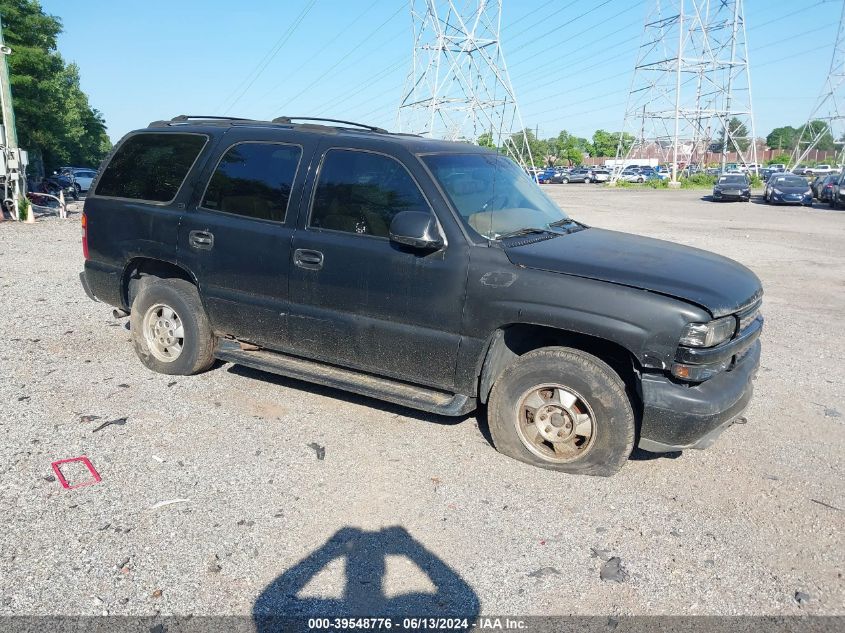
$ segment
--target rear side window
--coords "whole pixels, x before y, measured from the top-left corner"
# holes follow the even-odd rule
[[[284,221],[292,187],[298,167],[302,151],[299,146],[257,143],[241,143],[230,148],[221,159],[209,183],[202,204],[204,208],[260,219]]]
[[[207,140],[207,136],[195,134],[138,134],[126,140],[111,159],[96,188],[96,196],[134,199],[153,202],[168,202],[174,199],[180,187]]]
[[[402,164],[392,158],[383,155],[353,150],[331,150],[325,155],[315,193],[309,226],[319,228],[388,238],[390,222],[399,211],[415,211],[430,212],[430,208],[415,182]]]

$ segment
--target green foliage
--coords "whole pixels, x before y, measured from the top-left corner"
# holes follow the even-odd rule
[[[654,189],[667,189],[669,183],[668,179],[658,178],[652,178],[645,181],[644,186]]]
[[[610,132],[600,129],[593,134],[591,155],[595,157],[615,157],[616,155],[620,140],[620,132]],[[626,154],[635,140],[634,136],[628,133],[622,133],[622,152]]]
[[[492,133],[486,132],[477,138],[477,143],[479,146],[494,149],[496,148]]]
[[[45,14],[37,0],[0,0],[0,14],[2,18],[5,43],[12,48],[13,54],[7,57],[9,68],[19,145],[33,154],[41,154],[48,172],[64,164],[96,166],[109,150],[111,145],[106,132],[105,122],[100,112],[90,106],[87,97],[80,87],[79,68],[74,64],[66,64],[56,49],[58,36],[63,27],[57,17]]]
[[[28,198],[24,197],[21,197],[18,204],[18,210],[19,220],[26,220],[27,218],[30,205],[31,204]]]
[[[800,131],[791,126],[784,126],[773,129],[766,138],[766,143],[768,147],[776,149],[783,149],[790,150],[794,148],[798,135]],[[788,162],[786,161],[773,161],[776,162]]]
[[[833,137],[829,130],[825,131],[827,125],[824,121],[814,120],[808,124],[808,129],[809,128],[805,134],[805,139],[811,139],[817,134],[824,132],[815,147],[818,151],[828,151],[833,150],[835,146]],[[802,149],[804,146],[802,143]]]
[[[681,187],[683,189],[710,188],[716,183],[716,176],[703,173],[697,173],[685,178],[680,179]]]
[[[760,176],[756,174],[751,174],[750,181],[750,186],[753,188],[758,188],[763,186],[764,182]]]
[[[782,153],[773,156],[770,160],[766,161],[766,165],[779,164],[788,164],[790,161],[790,155]]]
[[[737,146],[743,153],[750,145],[751,140],[746,126],[736,117],[732,117],[728,123],[728,132],[727,151],[731,152],[736,151]],[[725,130],[722,130],[718,137],[710,144],[709,149],[711,152],[718,153],[722,152],[726,145],[725,136]]]

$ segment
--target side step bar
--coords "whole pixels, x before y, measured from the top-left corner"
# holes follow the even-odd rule
[[[323,385],[428,412],[446,416],[462,416],[476,408],[476,399],[465,395],[448,393],[318,362],[261,349],[255,350],[244,350],[237,341],[221,339],[214,355],[221,360],[276,374]]]

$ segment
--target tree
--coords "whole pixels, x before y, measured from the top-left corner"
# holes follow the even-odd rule
[[[822,134],[821,138],[814,148],[821,151],[828,151],[833,150],[835,146],[833,137],[826,122],[818,120],[814,120],[807,125],[807,129],[803,136],[804,143],[808,143],[818,134]],[[801,149],[805,148],[803,143]]]
[[[791,158],[789,154],[785,154],[781,153],[774,156],[766,162],[767,165],[778,164],[789,164]]]
[[[66,64],[57,50],[57,38],[62,30],[61,22],[57,17],[45,14],[37,0],[0,0],[4,39],[13,52],[8,58],[11,85],[19,145],[34,155],[41,154],[48,172],[64,164],[90,165],[95,167],[109,150],[111,145],[106,132],[106,125],[101,113],[91,107],[85,94],[80,87],[79,68],[74,64]]]
[[[517,156],[527,165],[538,167],[545,165],[548,152],[548,147],[545,141],[538,140],[533,131],[527,128],[524,131],[518,132],[511,135],[507,140],[507,144]],[[528,159],[530,150],[530,157],[534,161]],[[527,138],[527,146],[525,141]]]
[[[732,117],[728,123],[728,140],[726,151],[730,152],[734,152],[738,149],[744,152],[750,146],[751,140],[748,135],[748,130],[744,123],[737,117]],[[725,148],[725,130],[722,130],[718,137],[710,145],[708,150],[714,153],[721,153]]]
[[[766,144],[769,148],[781,150],[790,150],[794,148],[799,130],[791,126],[784,126],[773,129],[766,138]]]
[[[620,132],[608,132],[602,129],[598,129],[593,135],[591,155],[595,157],[616,157],[620,139]],[[634,136],[628,133],[622,133],[622,150],[623,154],[627,153],[635,140]]]
[[[488,147],[486,148],[496,149],[492,133],[486,132],[479,136],[477,140],[477,144],[482,147]]]

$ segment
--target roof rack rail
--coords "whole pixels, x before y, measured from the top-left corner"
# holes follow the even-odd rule
[[[247,118],[239,117],[218,116],[212,115],[186,115],[182,114],[172,118],[171,122],[182,122],[192,120],[210,120],[233,121],[239,121],[252,120]]]
[[[389,132],[383,128],[344,120],[314,117],[296,117],[283,116],[272,119],[272,123],[281,124],[291,124],[294,120],[299,121],[309,121],[335,123],[362,128],[374,132],[388,134]]]

